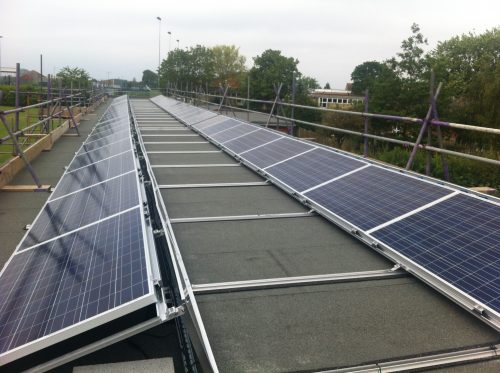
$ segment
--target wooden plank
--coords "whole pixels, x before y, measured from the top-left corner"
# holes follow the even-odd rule
[[[487,187],[483,186],[484,187],[473,187],[469,188],[469,189],[474,191],[488,194],[492,194],[496,192],[496,189],[491,187]]]
[[[0,188],[0,191],[5,192],[42,192],[40,191],[48,192],[52,186],[50,185],[43,184],[40,188],[36,185],[7,185]]]

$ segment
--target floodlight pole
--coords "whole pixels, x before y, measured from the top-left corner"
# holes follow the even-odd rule
[[[168,51],[170,55],[171,47],[171,38],[172,34],[171,36],[171,31],[168,31],[169,39],[169,47]]]
[[[3,37],[4,36],[0,35],[0,83],[1,85],[2,77],[2,69],[1,54],[1,42]]]
[[[160,87],[160,68],[161,50],[161,17],[157,17],[157,19],[159,22],[159,30],[158,49],[158,67],[157,84],[158,90]]]

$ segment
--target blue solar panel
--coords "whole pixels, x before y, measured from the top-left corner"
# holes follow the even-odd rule
[[[257,127],[245,124],[241,122],[233,121],[235,122],[233,127],[217,133],[211,136],[216,142],[222,143],[231,140],[235,138],[256,130],[258,129]]]
[[[109,134],[105,136],[97,138],[90,139],[86,141],[84,145],[86,150],[93,150],[95,149],[123,139],[130,138],[130,130],[127,128],[118,132]]]
[[[138,205],[139,201],[137,185],[137,177],[134,171],[119,177],[56,200],[47,203],[26,236],[19,249],[22,250],[94,222]]]
[[[425,268],[484,304],[500,313],[500,206],[468,196],[459,194],[417,213],[371,233],[374,237]]]
[[[239,154],[243,152],[277,139],[281,137],[281,136],[275,133],[261,129],[260,130],[250,133],[247,135],[223,143],[226,148],[237,154]]]
[[[320,148],[306,153],[279,164],[266,169],[267,172],[289,186],[298,191],[301,192],[322,183],[365,165],[366,163]]]
[[[108,136],[120,133],[120,132],[127,131],[129,132],[130,130],[129,126],[120,126],[116,125],[108,128],[97,129],[93,131],[85,141],[85,143],[88,143]]]
[[[76,170],[76,169],[87,166],[91,164],[116,155],[123,153],[132,149],[130,139],[124,139],[112,144],[93,150],[86,152],[79,152],[68,167],[68,171]]]
[[[257,166],[257,167],[264,168],[281,161],[314,148],[313,146],[305,143],[287,138],[283,138],[253,150],[248,151],[247,153],[241,154],[241,157]]]
[[[236,126],[241,123],[237,121],[231,119],[227,119],[227,120],[210,126],[203,129],[200,131],[203,133],[210,136],[221,131],[229,129]]]
[[[114,309],[151,292],[148,277],[142,230],[140,208],[133,210],[43,245],[14,255],[0,277],[0,354],[87,320],[99,313]]]
[[[448,189],[394,172],[377,167],[370,166],[306,193],[305,196],[351,223],[364,230],[368,230],[438,199],[453,192]]]
[[[193,125],[193,127],[202,130],[211,126],[228,120],[228,118],[224,116],[219,115],[202,121],[198,123]]]
[[[106,180],[126,173],[135,170],[135,163],[133,151],[128,151],[128,152],[109,158],[65,174],[57,185],[51,196],[51,200],[86,187],[102,182]]]

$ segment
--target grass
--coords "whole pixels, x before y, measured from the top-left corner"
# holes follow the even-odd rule
[[[36,119],[32,118],[38,116],[38,108],[33,108],[19,114],[19,125],[20,129],[24,128],[29,124],[34,123]],[[0,165],[1,165],[12,157],[11,153],[12,149],[11,141],[6,141],[10,144],[0,144]],[[10,114],[5,117],[10,129],[14,128],[15,118],[15,114]],[[0,121],[0,139],[8,135],[8,133],[3,122]],[[7,106],[0,106],[0,111],[3,111],[13,109],[13,107]],[[28,119],[28,115],[32,117]],[[9,152],[6,154],[4,153]]]

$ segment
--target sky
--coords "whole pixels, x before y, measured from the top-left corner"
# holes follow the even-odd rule
[[[429,40],[428,50],[434,49],[439,42],[464,33],[473,32],[480,33],[500,25],[500,1],[496,0],[350,0],[254,0],[250,1],[232,0],[175,0],[82,0],[0,0],[1,64],[5,67],[13,67],[18,61],[22,68],[39,70],[39,55],[43,54],[44,74],[57,72],[64,66],[85,68],[95,79],[117,78],[141,80],[143,69],[157,70],[159,41],[161,56],[165,57],[169,49],[177,47],[177,38],[181,49],[199,44],[209,47],[222,44],[236,45],[246,58],[248,68],[252,66],[253,58],[268,49],[281,50],[283,55],[299,59],[299,71],[318,80],[322,86],[329,82],[332,88],[344,88],[354,67],[366,61],[382,61],[395,55],[400,49],[401,42],[411,34],[410,27],[413,22],[419,24],[422,32]],[[161,24],[155,17],[162,17]]]

